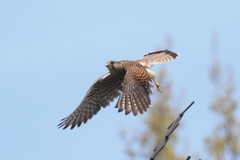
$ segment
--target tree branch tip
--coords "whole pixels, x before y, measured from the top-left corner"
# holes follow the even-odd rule
[[[191,156],[188,156],[186,160],[190,160],[191,158]]]
[[[187,108],[181,113],[180,114],[182,117],[183,115],[195,102],[196,101],[192,101],[191,104],[189,104]]]

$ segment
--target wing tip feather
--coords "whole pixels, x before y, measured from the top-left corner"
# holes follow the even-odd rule
[[[154,54],[158,54],[164,52],[172,56],[174,59],[178,57],[179,55],[180,57],[180,54],[176,52],[171,51],[171,50],[166,49],[164,50],[160,50],[154,51],[144,55],[144,57]]]

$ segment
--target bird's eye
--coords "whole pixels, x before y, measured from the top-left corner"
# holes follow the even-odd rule
[[[116,69],[114,66],[114,64],[115,63],[111,62],[111,65],[114,70]]]

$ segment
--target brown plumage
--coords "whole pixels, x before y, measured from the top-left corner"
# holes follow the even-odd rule
[[[132,112],[135,116],[139,113],[142,114],[147,111],[151,102],[149,95],[152,93],[151,88],[152,87],[150,83],[153,79],[158,91],[161,91],[160,87],[161,85],[156,82],[155,77],[155,73],[149,69],[154,64],[164,63],[176,58],[178,55],[177,53],[167,50],[160,50],[145,55],[141,60],[131,61],[110,61],[105,65],[109,68],[109,72],[98,79],[95,82],[90,88],[85,96],[82,101],[72,114],[62,120],[62,121],[58,126],[64,129],[70,126],[72,130],[75,126],[79,126],[83,123],[85,123],[103,107],[108,106],[110,102],[115,98],[119,96],[119,98],[115,108],[119,108],[119,112],[125,110],[126,115]]]
[[[122,61],[123,65],[123,67],[126,71],[126,76],[125,74],[124,80],[122,84],[122,92],[116,105],[116,108],[119,107],[119,112],[123,111],[125,108],[125,113],[126,115],[130,113],[132,110],[134,115],[138,115],[138,110],[141,114],[148,109],[151,102],[150,99],[149,94],[152,93],[150,88],[151,86],[149,82],[150,80],[151,82],[151,78],[149,74],[145,68],[137,62],[133,61]]]

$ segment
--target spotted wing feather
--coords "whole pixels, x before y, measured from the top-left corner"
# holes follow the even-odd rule
[[[124,74],[113,75],[109,73],[108,73],[96,80],[94,84],[91,86],[86,95],[82,101],[72,114],[65,118],[61,120],[63,121],[58,125],[60,129],[62,126],[64,130],[66,128],[70,126],[72,130],[75,126],[79,127],[82,123],[86,123],[89,119],[91,119],[93,115],[96,115],[101,108],[101,107],[105,107],[109,105],[110,102],[114,100],[114,98],[118,97],[122,88],[122,84],[124,76]]]
[[[178,57],[179,55],[180,54],[167,50],[160,50],[158,51],[152,52],[145,55],[144,56],[142,59],[137,61],[138,62],[143,66],[147,66],[145,67],[149,68],[154,65],[157,64],[165,63],[170,61]]]
[[[142,66],[137,63],[129,63],[130,65],[125,66],[126,72],[126,76],[125,74],[123,85],[122,92],[116,105],[116,108],[120,107],[119,108],[119,112],[123,111],[124,109],[126,115],[132,112],[135,116],[139,113],[142,114],[147,111],[151,102],[149,95],[150,93],[151,95],[151,91],[150,87],[151,87],[149,80],[150,82],[149,75],[146,70]]]

